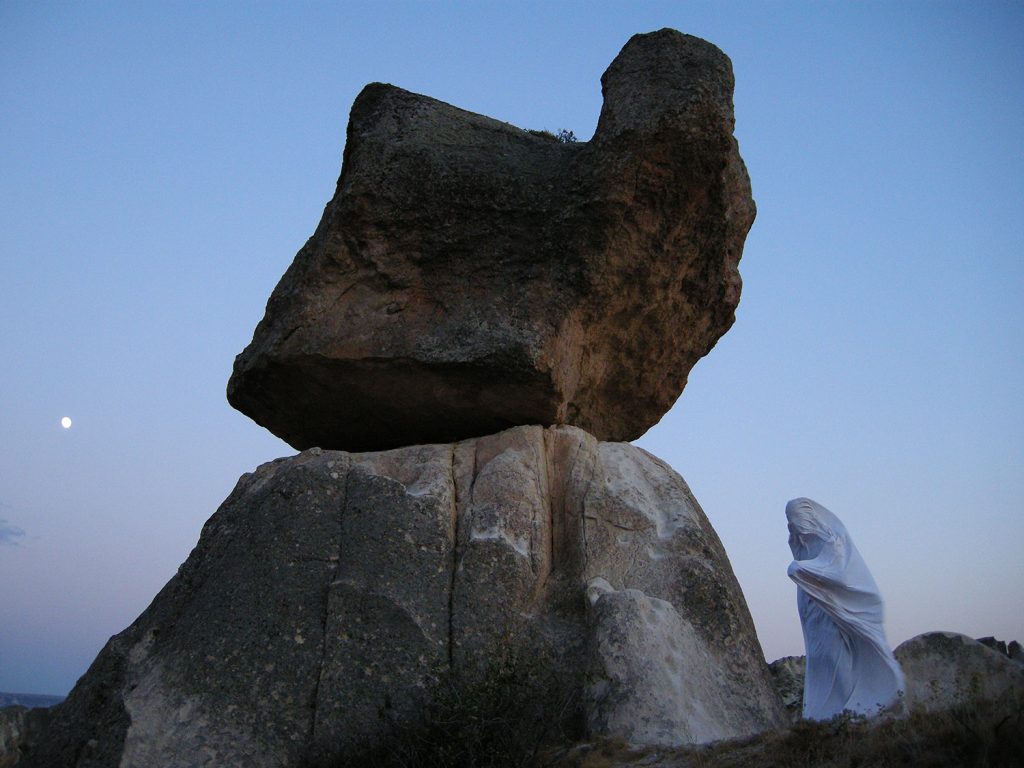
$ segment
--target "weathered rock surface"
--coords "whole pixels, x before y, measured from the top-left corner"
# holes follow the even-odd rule
[[[801,718],[803,705],[803,691],[806,668],[806,656],[787,656],[779,659],[769,664],[769,670],[774,685],[791,720],[795,722]]]
[[[1006,655],[964,635],[947,632],[931,632],[914,637],[897,647],[894,652],[906,675],[907,687],[905,699],[908,710],[934,711],[981,702],[995,702],[1008,704],[1008,711],[1019,713],[1024,703],[1024,667],[1014,662]]]
[[[987,637],[975,638],[977,642],[1003,655],[1010,656],[1006,642],[999,640],[993,636],[985,636]]]
[[[977,642],[1008,657],[1013,661],[1024,666],[1024,647],[1016,640],[1012,640],[1007,642],[996,639],[995,637],[989,636],[990,637],[977,638]]]
[[[1014,640],[1009,643],[1007,653],[1009,658],[1019,664],[1024,665],[1024,648],[1018,641]]]
[[[361,454],[314,450],[266,464],[243,478],[205,527],[196,549],[138,620],[108,644],[65,702],[58,706],[40,749],[28,766],[287,766],[385,738],[391,723],[412,722],[442,681],[466,690],[500,667],[513,669],[537,697],[536,707],[567,728],[642,742],[675,743],[749,734],[784,723],[743,598],[719,541],[683,480],[661,461],[628,444],[602,443],[575,427],[522,427],[476,440]],[[588,607],[586,584],[600,584],[602,594]],[[643,703],[632,721],[623,701]],[[605,692],[627,692],[618,703]]]
[[[741,286],[737,265],[755,212],[748,177],[733,137],[732,74],[729,59],[711,43],[667,29],[631,38],[602,77],[604,103],[594,138],[587,143],[562,143],[392,86],[369,84],[352,106],[340,180],[318,227],[274,290],[252,342],[237,358],[227,393],[231,404],[300,450],[312,447],[360,451],[465,439],[523,424],[572,424],[607,440],[632,440],[656,423],[682,392],[691,368],[732,324]]]
[[[0,706],[0,768],[8,768],[19,764],[30,755],[44,730],[50,716],[50,710],[45,707],[28,707],[20,705]],[[25,697],[51,699],[56,697]]]
[[[585,696],[588,733],[614,735],[632,746],[674,746],[683,743],[705,743],[734,736],[739,731],[748,730],[748,722],[763,722],[764,710],[775,708],[763,691],[755,690],[749,698],[734,690],[735,697],[723,697],[721,653],[700,636],[691,622],[682,617],[671,602],[650,596],[637,589],[614,590],[602,579],[595,579],[590,588],[590,672]]]

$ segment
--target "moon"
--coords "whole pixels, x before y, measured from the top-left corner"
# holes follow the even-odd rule
[[[70,417],[64,415],[60,421],[61,426],[65,429],[69,429],[72,425],[72,421]]]

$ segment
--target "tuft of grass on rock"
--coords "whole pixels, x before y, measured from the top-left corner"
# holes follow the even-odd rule
[[[561,129],[556,133],[546,130],[527,129],[527,133],[534,136],[561,143],[577,143],[578,139],[575,135],[573,131],[565,129]]]

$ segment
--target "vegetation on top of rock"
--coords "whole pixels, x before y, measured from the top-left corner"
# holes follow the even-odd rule
[[[576,143],[579,141],[572,130],[563,129],[558,129],[557,134],[547,130],[526,129],[526,132],[531,135],[556,141],[563,143]]]

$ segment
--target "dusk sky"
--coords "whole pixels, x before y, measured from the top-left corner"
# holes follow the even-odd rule
[[[0,691],[65,695],[108,639],[134,620],[187,556],[204,524],[243,473],[293,450],[228,405],[224,393],[234,356],[249,342],[273,287],[318,222],[339,174],[349,108],[364,84],[382,80],[524,128],[592,134],[601,106],[600,75],[632,34],[670,27],[710,40],[733,59],[737,134],[759,210],[739,267],[745,284],[735,326],[695,368],[677,405],[637,443],[668,462],[687,480],[725,545],[749,604],[767,660],[803,652],[783,507],[790,498],[809,495],[842,518],[883,591],[892,646],[930,629],[1024,640],[1024,3],[1016,2],[372,2],[0,2]]]

